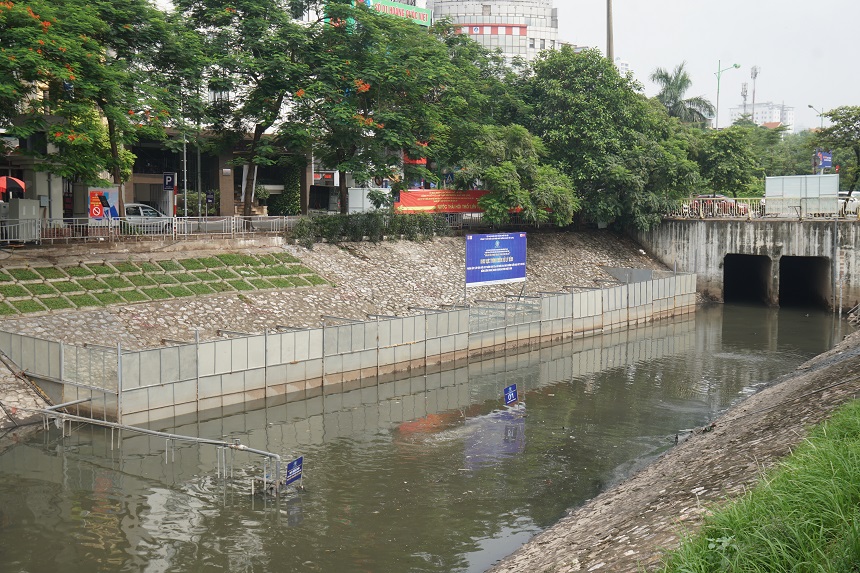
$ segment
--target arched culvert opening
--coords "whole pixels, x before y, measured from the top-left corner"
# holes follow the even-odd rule
[[[779,303],[781,307],[789,306],[802,307],[829,308],[831,296],[831,264],[830,259],[823,257],[800,257],[782,256],[779,263]]]
[[[771,289],[772,261],[768,256],[735,254],[727,254],[724,259],[723,266],[723,298],[726,303],[733,302],[753,303],[768,305],[772,303]]]

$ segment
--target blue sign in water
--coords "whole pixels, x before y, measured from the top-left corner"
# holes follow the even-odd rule
[[[504,393],[505,405],[510,405],[518,400],[518,396],[516,384],[512,384],[514,385],[509,386],[504,389]]]
[[[466,287],[519,282],[526,281],[526,233],[496,233],[498,234],[466,235]]]
[[[287,468],[287,472],[285,484],[288,485],[293,482],[302,478],[303,456],[288,463]]]

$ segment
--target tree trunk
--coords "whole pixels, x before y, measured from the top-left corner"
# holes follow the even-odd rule
[[[243,212],[243,216],[247,217],[251,215],[252,211],[256,169],[255,156],[257,147],[265,129],[264,125],[256,124],[254,134],[249,151],[248,167],[248,171],[246,175],[245,186]]]

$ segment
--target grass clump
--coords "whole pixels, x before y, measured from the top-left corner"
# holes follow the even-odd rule
[[[186,288],[196,295],[202,295],[211,294],[215,292],[209,285],[202,283],[195,283],[186,285]]]
[[[152,286],[156,284],[154,280],[147,276],[143,275],[133,275],[128,277],[128,279],[134,286],[141,287],[148,286]]]
[[[313,274],[314,271],[304,266],[300,265],[292,265],[287,267],[283,267],[285,271],[280,274],[289,275],[294,275]]]
[[[276,259],[282,263],[300,263],[299,259],[287,253],[282,252],[280,253],[274,253],[272,256]]]
[[[67,275],[59,269],[55,267],[38,267],[33,269],[36,272],[44,279],[48,280],[57,279],[64,279]]]
[[[129,262],[119,262],[117,263],[113,263],[113,267],[119,272],[124,274],[140,272],[140,268],[133,263]]]
[[[225,266],[232,267],[242,266],[245,265],[242,255],[237,254],[233,253],[225,253],[216,255],[216,258],[222,262]]]
[[[223,268],[213,269],[211,272],[221,279],[235,279],[239,276],[236,273],[229,269]]]
[[[68,301],[62,297],[56,296],[58,297],[49,297],[40,299],[40,302],[46,306],[50,310],[60,310],[69,308],[73,308],[73,305]]]
[[[136,290],[131,290],[129,291],[123,291],[118,293],[126,302],[130,303],[141,302],[150,300],[148,296]]]
[[[163,288],[159,287],[149,288],[141,289],[141,293],[142,292],[150,298],[154,300],[161,300],[168,299],[172,298],[171,294]]]
[[[174,285],[178,283],[178,280],[172,276],[167,274],[151,274],[147,275],[157,284],[162,285]]]
[[[12,277],[18,281],[24,281],[41,280],[42,276],[32,270],[28,269],[9,269],[8,272]]]
[[[302,277],[312,285],[329,285],[328,281],[322,278],[317,275],[310,275],[308,276]]]
[[[116,304],[125,302],[125,299],[121,297],[118,293],[108,292],[102,293],[95,293],[94,296],[98,300],[104,305]]]
[[[58,291],[55,288],[48,284],[40,283],[35,284],[29,284],[23,285],[25,289],[35,296],[57,295]]]
[[[698,534],[686,540],[678,550],[670,553],[661,570],[666,573],[722,571],[799,571],[842,572],[857,571],[860,558],[860,402],[854,401],[840,409],[831,419],[814,430],[807,441],[800,445],[791,456],[776,467],[752,490],[740,499],[718,510],[707,518]]]
[[[92,295],[88,293],[87,294],[73,295],[68,295],[67,299],[78,308],[85,307],[95,307],[102,306],[101,302]]]
[[[82,266],[76,266],[74,267],[67,267],[62,269],[65,273],[71,277],[77,278],[82,277],[89,277],[95,275],[89,268]]]
[[[36,300],[27,300],[15,301],[11,302],[12,306],[21,313],[26,314],[26,313],[41,312],[46,310],[46,307],[41,304]]]
[[[102,279],[106,285],[107,284],[109,288],[114,289],[118,289],[129,288],[133,286],[129,280],[124,277],[120,276],[111,276],[109,277],[105,277]]]
[[[216,257],[206,257],[197,259],[203,266],[210,269],[224,267],[224,263]]]
[[[112,275],[116,273],[115,269],[108,265],[104,264],[91,264],[86,266],[91,270],[92,270],[94,274],[99,275]]]
[[[91,291],[96,291],[108,289],[108,285],[100,279],[92,278],[94,279],[78,279],[78,283],[84,290]]]
[[[246,280],[251,284],[257,289],[270,289],[274,286],[265,279],[258,278],[251,278]]]
[[[240,280],[230,280],[226,282],[237,291],[246,291],[255,290],[253,286],[247,282],[243,280],[239,279]]]
[[[0,285],[0,295],[6,298],[23,297],[30,296],[30,293],[26,289],[19,285],[11,284],[13,285]]]
[[[225,282],[216,282],[207,284],[216,292],[234,292],[235,290],[229,283]]]
[[[84,289],[74,281],[69,280],[65,281],[60,281],[51,284],[55,289],[61,293],[71,293],[80,292],[84,290]]]
[[[0,316],[5,316],[17,314],[16,310],[6,302],[0,302]]]
[[[185,269],[189,271],[198,270],[202,270],[206,268],[199,260],[192,258],[188,259],[183,259],[178,261],[179,265],[180,265]]]
[[[139,264],[141,270],[147,273],[157,273],[162,272],[161,267],[152,262],[146,261]]]
[[[284,278],[274,277],[267,280],[276,288],[286,289],[287,288],[292,288],[295,286],[291,280]]]
[[[237,274],[245,278],[250,277],[258,277],[259,275],[256,269],[249,268],[244,266],[243,268],[239,268],[233,269]]]
[[[198,278],[190,273],[179,273],[173,276],[173,278],[180,283],[185,283],[183,284],[198,282]]]
[[[294,286],[301,287],[310,286],[311,282],[310,284],[308,281],[301,277],[295,276],[289,278],[290,282],[291,281]]]
[[[14,280],[6,271],[0,271],[0,282],[10,282]]]
[[[164,261],[159,261],[158,264],[164,271],[169,272],[174,272],[184,270],[184,268],[175,261],[169,260]]]
[[[180,285],[173,286],[166,286],[165,289],[171,296],[178,298],[190,296],[193,296],[193,294],[186,286]]]
[[[197,271],[190,274],[198,280],[204,282],[215,281],[219,280],[219,277],[209,271]]]

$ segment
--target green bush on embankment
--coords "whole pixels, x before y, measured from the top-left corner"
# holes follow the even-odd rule
[[[685,541],[679,549],[669,554],[661,571],[666,573],[745,572],[800,572],[841,573],[860,572],[860,400],[842,407],[832,418],[815,429],[807,440],[796,449],[792,455],[767,474],[753,490],[706,518],[700,532]]]
[[[211,257],[205,257],[151,261],[104,261],[65,266],[0,269],[0,317],[52,310],[92,307],[205,295],[211,293],[293,288],[305,286],[329,284],[312,270],[300,264],[298,259],[286,253],[280,252],[262,255],[251,255],[226,253]],[[271,277],[268,281],[261,277]]]

